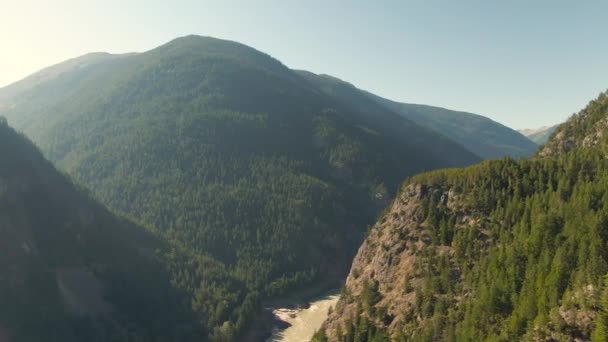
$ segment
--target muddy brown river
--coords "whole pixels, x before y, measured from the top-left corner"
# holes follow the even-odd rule
[[[283,330],[275,328],[271,337],[266,340],[266,342],[309,342],[313,335],[321,326],[324,321],[327,317],[329,308],[335,306],[339,298],[338,293],[333,292],[325,296],[320,297],[310,302],[310,306],[305,309],[298,309],[278,308],[273,310],[273,314],[281,320],[290,324],[291,326]]]

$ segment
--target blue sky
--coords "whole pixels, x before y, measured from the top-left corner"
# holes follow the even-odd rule
[[[69,0],[3,0],[0,16],[0,86],[13,82],[43,67],[92,51],[124,52],[148,50],[179,36],[197,34],[239,41],[271,55],[290,67],[330,74],[350,82],[362,88],[397,101],[434,105],[481,114],[515,128],[534,127],[561,122],[608,87],[608,43],[607,1],[471,1],[467,0],[423,1],[321,1],[317,0],[247,1],[191,1],[115,0],[93,1]]]

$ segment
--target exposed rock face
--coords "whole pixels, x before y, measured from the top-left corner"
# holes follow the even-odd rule
[[[411,323],[411,319],[406,318],[409,312],[416,304],[416,294],[413,289],[421,286],[424,281],[419,275],[416,268],[422,251],[429,248],[435,248],[438,255],[445,255],[449,258],[453,253],[452,248],[447,246],[430,247],[432,239],[422,206],[423,199],[429,196],[436,198],[457,217],[458,226],[474,225],[480,227],[480,234],[483,234],[481,220],[475,218],[474,214],[465,208],[460,200],[460,195],[453,189],[436,189],[417,184],[412,184],[405,187],[388,211],[370,231],[368,237],[358,251],[347,279],[343,295],[332,314],[328,318],[325,324],[327,335],[331,341],[337,340],[335,335],[338,328],[343,332],[345,321],[353,318],[360,309],[364,287],[368,284],[377,284],[379,297],[374,310],[386,312],[382,320],[369,316],[376,326],[382,326],[392,333],[399,328]],[[458,268],[452,266],[451,275],[456,282],[460,275]],[[416,324],[424,324],[424,319],[418,316]]]
[[[423,274],[425,269],[432,267],[430,260],[444,260],[448,271],[448,280],[457,290],[452,298],[437,291],[431,294],[435,302],[442,302],[451,307],[465,306],[467,301],[479,295],[476,291],[466,285],[465,277],[456,260],[456,245],[435,244],[437,228],[429,223],[427,205],[429,199],[438,204],[455,222],[454,230],[472,231],[480,251],[488,251],[496,242],[490,231],[490,227],[499,223],[489,219],[487,214],[470,204],[465,198],[466,194],[455,188],[423,185],[414,183],[405,186],[390,208],[371,229],[366,239],[355,258],[341,298],[324,324],[324,331],[329,341],[342,341],[348,326],[359,317],[365,317],[369,324],[386,331],[390,340],[408,340],[424,328],[434,324],[430,316],[421,314],[420,297],[429,295],[423,292],[429,285]],[[567,304],[586,302],[590,298],[598,298],[598,292],[592,285],[585,285],[575,290],[553,311],[545,324],[534,329],[529,336],[534,341],[587,341],[580,335],[580,331],[591,331],[597,314],[591,307]],[[370,308],[367,292],[371,286],[376,293]],[[470,264],[478,262],[477,258],[472,258]],[[567,326],[570,330],[556,327]]]

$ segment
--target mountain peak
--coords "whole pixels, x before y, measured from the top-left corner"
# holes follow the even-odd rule
[[[171,40],[167,43],[149,51],[143,54],[150,56],[156,56],[162,58],[172,58],[197,59],[231,61],[243,66],[267,70],[272,70],[276,72],[284,72],[290,70],[279,61],[267,54],[247,45],[238,42],[206,36],[194,35],[188,35]]]
[[[254,48],[244,44],[235,41],[206,36],[196,35],[192,34],[176,38],[149,51],[161,51],[165,52],[173,50],[184,52],[184,51],[214,53],[215,52],[226,52],[233,53],[237,52],[244,53],[251,53],[271,57],[266,54],[261,52]]]
[[[208,36],[198,35],[194,34],[190,34],[173,39],[159,47],[174,45],[180,45],[203,44],[217,44],[238,45],[245,46],[245,45],[234,41]]]

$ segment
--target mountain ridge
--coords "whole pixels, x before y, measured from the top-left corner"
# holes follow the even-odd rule
[[[487,125],[493,126],[492,130],[505,131],[514,131],[499,123],[480,115],[452,110],[440,107],[421,104],[409,104],[392,101],[365,91],[362,91],[391,110],[396,112],[424,127],[449,138],[485,159],[500,157],[510,154],[515,157],[528,156],[534,152],[533,146],[523,146],[524,142],[520,140],[511,145],[503,140],[494,146],[488,140],[481,144],[473,144],[465,138],[466,135],[485,134],[480,131],[468,131],[461,133],[453,133],[452,131],[456,126],[456,132],[461,128],[451,123],[451,128],[436,127],[438,120],[446,121],[446,113],[450,116],[459,115],[467,118],[464,120],[482,121]],[[83,55],[55,65],[37,72],[31,76],[0,89],[0,109],[10,109],[17,104],[11,103],[2,103],[2,98],[7,98],[22,90],[22,83],[32,82],[32,78],[45,79],[54,74],[60,73],[57,69],[61,71],[74,66],[85,67],[103,62],[109,59],[115,59],[134,56],[142,53],[111,54],[106,52],[98,52]],[[201,36],[190,35],[178,38],[147,52],[152,53],[156,51],[170,50],[171,46],[187,44],[194,46],[204,40],[225,43],[248,49],[249,54],[261,58],[269,58],[274,61],[277,67],[291,70],[279,61],[260,51],[237,42]],[[302,75],[307,74],[326,78],[332,81],[347,84],[353,89],[360,90],[352,84],[330,75],[324,74],[319,75],[303,70],[292,70],[296,73]],[[21,127],[25,125],[21,122],[11,123]],[[418,113],[422,107],[424,113]],[[432,120],[421,118],[427,116]],[[439,119],[435,118],[439,114]]]
[[[316,83],[327,94],[334,97],[343,96],[342,100],[355,97],[354,94],[363,95],[383,106],[387,109],[402,116],[424,128],[431,130],[448,138],[484,159],[501,158],[509,155],[516,158],[530,156],[536,151],[537,146],[518,132],[484,116],[430,105],[401,103],[390,100],[361,89],[350,83],[333,76],[325,74],[317,74],[302,70],[296,70],[299,74]],[[346,92],[351,92],[347,97]]]
[[[536,146],[532,144],[518,132],[502,124],[482,115],[421,104],[411,104],[401,103],[379,97],[370,93],[370,96],[412,120],[428,127],[436,127],[437,131],[458,142],[484,159],[501,158],[507,156],[517,158],[531,156],[536,150]]]

